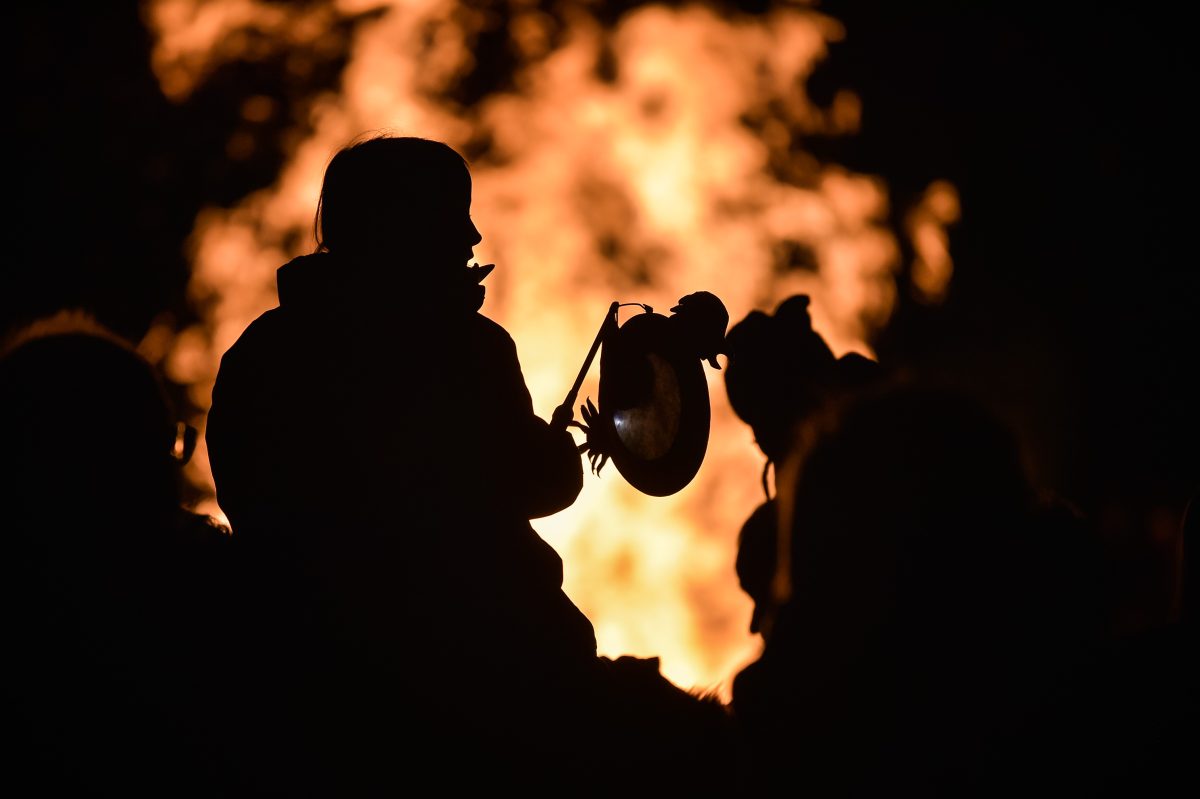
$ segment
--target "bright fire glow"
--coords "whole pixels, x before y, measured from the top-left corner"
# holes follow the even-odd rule
[[[923,197],[916,207],[911,210],[906,219],[906,228],[916,254],[911,272],[912,281],[915,289],[927,301],[938,302],[944,299],[953,270],[953,264],[949,251],[947,226],[958,221],[960,214],[959,198],[954,186],[945,181],[936,181],[927,188]]]
[[[339,2],[296,10],[252,0],[157,0],[146,5],[146,17],[158,39],[152,63],[168,96],[181,100],[223,61],[301,46],[318,47],[333,21],[374,9],[354,26],[340,93],[318,99],[275,184],[230,208],[200,214],[191,241],[191,298],[204,313],[204,323],[177,333],[166,362],[170,377],[189,385],[197,405],[207,409],[219,358],[255,316],[276,304],[275,268],[311,247],[312,218],[325,165],[339,147],[368,130],[440,139],[462,150],[472,140],[491,143],[474,165],[474,218],[484,237],[477,260],[496,263],[483,312],[505,325],[516,341],[535,407],[546,419],[567,391],[611,300],[639,301],[665,312],[684,294],[707,289],[724,300],[734,321],[799,291],[811,294],[815,325],[837,351],[869,352],[868,339],[891,315],[899,247],[886,222],[889,200],[882,180],[819,162],[801,148],[806,134],[850,135],[858,128],[859,104],[853,94],[839,94],[829,108],[817,108],[804,93],[804,79],[842,31],[837,23],[804,7],[784,7],[760,16],[723,15],[699,6],[636,8],[607,30],[581,5],[559,4],[556,21],[527,3],[512,2],[508,33],[517,64],[506,89],[468,108],[452,102],[446,91],[474,65],[473,43],[495,16],[436,0],[383,3]],[[695,482],[674,497],[649,498],[628,487],[610,465],[600,479],[589,477],[575,506],[534,526],[564,556],[567,592],[594,623],[602,654],[661,655],[663,672],[680,686],[726,689],[733,674],[758,651],[747,630],[751,603],[739,590],[733,566],[738,528],[760,499],[761,458],[749,430],[730,413],[720,373],[709,370],[713,424],[708,456]],[[945,248],[917,248],[931,269],[949,276]],[[212,486],[202,442],[190,473],[197,485]],[[931,195],[926,219],[946,221],[945,202]],[[270,112],[270,102],[246,98],[247,118]],[[596,395],[595,373],[579,398]]]

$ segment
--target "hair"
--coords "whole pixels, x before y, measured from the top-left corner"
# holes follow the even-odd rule
[[[375,240],[380,231],[408,228],[416,232],[425,229],[446,206],[469,190],[470,180],[467,162],[461,155],[444,143],[416,137],[399,137],[383,134],[348,145],[337,153],[327,166],[314,220],[314,230],[318,251],[333,251],[361,246]]]
[[[753,428],[760,447],[771,458],[778,458],[790,443],[789,430],[794,422],[812,413],[826,399],[836,368],[836,358],[822,337],[813,330],[808,311],[809,299],[806,295],[794,295],[780,304],[773,316],[755,310],[730,329],[726,341],[728,364],[725,384],[731,407],[739,417]]]
[[[19,500],[35,503],[57,495],[55,512],[65,512],[73,502],[86,510],[91,502],[108,502],[116,492],[132,491],[170,506],[178,503],[179,464],[174,454],[177,434],[176,418],[163,383],[153,366],[120,338],[82,317],[83,323],[62,315],[21,332],[0,358],[0,437],[3,441],[3,463],[19,476],[15,483]]]

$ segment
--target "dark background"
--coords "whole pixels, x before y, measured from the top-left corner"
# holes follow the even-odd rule
[[[933,308],[910,296],[900,275],[901,305],[877,346],[882,359],[967,388],[1001,412],[1020,433],[1036,481],[1073,501],[1097,521],[1120,571],[1130,624],[1158,618],[1170,604],[1180,515],[1200,480],[1195,321],[1200,289],[1193,253],[1194,136],[1189,123],[1195,83],[1183,11],[1057,4],[1052,10],[1015,3],[857,2],[826,0],[818,8],[843,22],[848,33],[808,83],[818,103],[847,87],[862,96],[863,126],[860,136],[802,142],[820,157],[887,180],[898,230],[906,208],[933,179],[949,179],[960,191],[964,220],[951,230],[951,253],[957,266],[946,303]],[[150,41],[134,2],[23,8],[8,12],[16,23],[3,63],[12,100],[8,175],[15,176],[0,297],[0,330],[64,307],[85,307],[120,334],[137,341],[163,313],[182,324],[195,317],[187,304],[184,244],[197,211],[208,204],[230,205],[273,180],[290,146],[286,131],[304,128],[307,106],[319,91],[336,88],[342,61],[337,46],[306,53],[301,71],[281,52],[219,68],[183,105],[167,102],[149,68]],[[480,34],[478,67],[456,90],[465,103],[505,83],[510,64],[500,8],[497,29]],[[266,120],[245,120],[241,102],[255,93],[278,100]],[[605,3],[595,13],[612,22],[634,4]],[[731,13],[761,13],[770,3],[720,4]],[[329,36],[347,38],[355,20],[331,28]]]

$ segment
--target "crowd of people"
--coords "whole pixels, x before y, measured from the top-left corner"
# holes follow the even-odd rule
[[[180,474],[196,435],[177,421],[153,367],[109,333],[74,323],[11,342],[0,360],[0,449],[5,461],[10,724],[18,767],[50,792],[60,788],[207,795],[384,793],[433,782],[441,790],[514,788],[574,792],[867,795],[888,791],[973,795],[1051,790],[1072,795],[1140,793],[1184,780],[1196,706],[1190,679],[1193,614],[1185,603],[1176,623],[1118,640],[1109,633],[1105,561],[1086,517],[1030,486],[1011,432],[973,401],[854,354],[837,358],[812,327],[806,296],[745,317],[728,332],[726,390],[776,475],[740,533],[736,572],[755,605],[750,629],[764,638],[762,657],[735,677],[731,705],[672,686],[652,659],[598,657],[592,624],[562,590],[562,560],[529,523],[571,505],[583,486],[580,457],[561,410],[548,422],[535,416],[511,337],[481,313],[484,269],[469,265],[481,236],[470,219],[471,180],[465,161],[448,146],[422,139],[379,137],[345,148],[328,165],[316,222],[318,249],[278,270],[279,306],[257,319],[223,358],[205,433],[219,500],[232,529],[180,508]],[[1194,544],[1198,510],[1191,511],[1184,540]]]

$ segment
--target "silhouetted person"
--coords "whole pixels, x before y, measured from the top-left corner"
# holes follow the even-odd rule
[[[8,746],[16,772],[8,771],[7,783],[40,793],[71,792],[153,791],[171,794],[208,793],[231,782],[237,760],[218,731],[222,724],[223,627],[228,624],[228,536],[207,519],[180,509],[180,468],[188,449],[155,371],[129,347],[102,330],[67,319],[57,321],[0,356],[0,458],[4,476],[5,542],[4,609]]]
[[[756,602],[749,630],[767,634],[774,611],[773,593],[780,548],[777,509],[767,483],[768,470],[787,456],[802,428],[837,407],[841,403],[884,382],[884,370],[876,363],[854,352],[836,358],[822,337],[812,329],[808,295],[795,295],[782,302],[772,315],[754,310],[728,332],[725,346],[729,358],[725,384],[731,405],[737,415],[753,429],[756,442],[768,460],[764,466],[763,489],[768,499],[753,512],[741,529],[736,566],[742,588]]]
[[[235,543],[250,553],[260,591],[252,604],[265,634],[247,667],[285,732],[271,754],[282,774],[297,760],[306,785],[313,779],[378,789],[402,778],[398,769],[427,770],[449,758],[461,779],[511,777],[536,782],[553,770],[603,760],[595,747],[622,753],[606,767],[619,770],[653,753],[632,748],[654,725],[629,726],[623,736],[609,736],[622,717],[639,718],[633,693],[620,687],[640,681],[663,696],[677,691],[649,669],[597,659],[592,625],[561,591],[562,561],[528,523],[570,505],[583,485],[580,457],[562,419],[553,428],[534,414],[511,337],[480,312],[486,268],[468,266],[480,235],[470,218],[471,180],[464,160],[445,144],[420,139],[382,137],[340,151],[327,167],[316,222],[319,250],[278,269],[279,306],[258,318],[223,357],[206,433],[219,501],[231,520]]]
[[[1094,541],[1080,525],[1043,510],[1025,479],[1015,445],[1006,430],[972,403],[940,391],[900,387],[850,400],[797,450],[798,467],[785,470],[796,482],[780,486],[781,505],[790,515],[789,593],[760,660],[737,676],[733,706],[749,738],[753,772],[761,787],[782,785],[823,795],[874,795],[882,791],[968,795],[1011,791],[1054,763],[1038,720],[1074,729],[1049,703],[1092,649],[1099,625]]]

